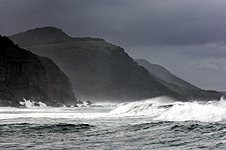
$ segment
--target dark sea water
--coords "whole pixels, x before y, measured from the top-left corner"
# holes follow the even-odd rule
[[[226,149],[226,101],[222,99],[221,101],[199,102],[176,102],[166,97],[161,97],[139,102],[117,104],[99,103],[89,107],[65,108],[67,107],[56,108],[46,107],[44,104],[39,107],[32,106],[32,103],[27,102],[27,108],[9,108],[4,107],[0,108],[0,149],[89,149],[148,149],[207,149]]]

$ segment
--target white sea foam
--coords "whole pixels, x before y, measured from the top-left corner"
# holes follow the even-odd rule
[[[135,102],[131,103],[123,104],[117,108],[111,111],[110,114],[125,116],[144,116],[152,118],[153,120],[172,121],[185,121],[192,120],[206,122],[211,122],[226,121],[226,102],[223,98],[219,101],[200,102],[196,101],[192,102],[178,102],[170,100],[169,101],[167,97],[157,97],[159,98],[150,99],[145,101],[139,102]]]
[[[29,100],[24,99],[24,101],[19,102],[20,104],[27,108],[47,108],[48,107],[45,103],[41,102],[36,102]],[[77,104],[78,107],[86,107],[91,106],[87,103],[89,102],[82,102],[81,104]],[[66,105],[62,105],[63,109],[64,108],[68,107]],[[72,109],[74,106],[71,106]]]
[[[158,98],[148,99],[149,100],[135,102],[127,103],[120,104],[117,108],[111,111],[110,114],[114,115],[131,116],[135,115],[150,116],[154,117],[164,112],[165,111],[175,103],[175,101],[174,100],[167,97],[156,97]],[[180,103],[182,102],[178,102],[176,103]]]
[[[193,120],[205,122],[213,122],[226,121],[226,101],[222,99],[219,101],[211,101],[206,103],[200,102],[186,102],[179,105],[178,104],[174,104],[171,108],[167,110],[157,117],[156,116],[155,120],[177,121],[184,121]]]
[[[57,108],[55,107],[47,107],[44,103],[38,102],[39,106],[35,105],[34,106],[34,102],[28,100],[22,103],[28,108],[20,108],[2,107],[0,110],[0,119],[21,118],[59,118],[82,119],[110,119],[125,118],[129,119],[136,118],[145,118],[146,121],[150,121],[154,120],[159,121],[186,121],[191,120],[205,122],[215,122],[226,121],[226,100],[222,98],[220,101],[216,101],[202,102],[198,101],[190,102],[179,102],[174,100],[167,97],[158,97],[156,98],[150,99],[142,101],[117,104],[113,103],[99,103],[91,105],[91,107],[70,107],[72,108],[64,107]]]
[[[40,102],[32,102],[34,101],[24,99],[24,102],[20,101],[22,102],[19,102],[19,103],[27,108],[44,108],[48,106],[44,103]]]

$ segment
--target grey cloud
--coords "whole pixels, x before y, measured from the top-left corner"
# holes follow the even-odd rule
[[[59,15],[65,9],[61,6],[63,5],[57,1],[51,0],[46,1],[44,0],[23,0],[19,1],[15,0],[5,1],[6,0],[1,0],[0,3],[1,3],[0,8],[0,19],[2,24],[3,24],[1,28],[0,29],[0,34],[7,35],[16,34],[14,33],[22,32],[35,27],[40,26],[56,25],[57,27],[57,15]]]
[[[220,68],[216,65],[210,62],[212,61],[209,60],[203,60],[199,62],[201,63],[196,67],[201,68],[214,69],[218,69]]]
[[[176,1],[180,4],[175,4],[169,5],[171,3],[167,3],[168,5],[156,5],[150,6],[150,10],[148,9],[146,10],[144,15],[138,18],[131,21],[125,28],[126,34],[124,38],[128,35],[131,36],[136,34],[134,42],[137,40],[139,44],[152,45],[159,45],[163,44],[174,45],[185,45],[196,44],[197,45],[213,42],[225,41],[226,28],[225,23],[226,16],[225,10],[222,10],[222,13],[217,11],[223,6],[210,7],[209,9],[204,5],[203,1],[196,1],[196,3],[193,1],[182,2]],[[189,5],[192,4],[192,6]]]
[[[213,42],[226,41],[226,12],[225,8],[226,2],[222,0],[214,1],[202,0],[196,1],[198,0],[181,1],[177,0],[172,1],[158,0],[149,1],[147,0],[138,1],[132,0],[95,0],[97,1],[89,0],[73,0],[64,1],[56,0],[22,0],[18,1],[14,0],[8,1],[1,0],[1,14],[4,14],[0,18],[4,24],[0,30],[1,34],[11,34],[21,30],[23,31],[27,29],[27,27],[32,28],[39,26],[43,26],[50,25],[60,27],[69,34],[73,36],[99,36],[120,45],[130,46],[167,45],[187,45],[194,44],[198,45]]]
[[[226,58],[226,46],[224,44],[220,43],[208,43],[210,44],[200,45],[196,45],[180,47],[181,49],[181,53],[186,54],[184,55],[188,55],[192,57],[202,57],[215,58],[217,59],[222,58]]]

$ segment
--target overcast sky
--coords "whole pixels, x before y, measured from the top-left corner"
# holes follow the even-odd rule
[[[201,88],[215,90],[226,91],[226,8],[226,0],[0,0],[0,35],[10,35],[14,34],[38,27],[53,26],[61,29],[67,34],[73,37],[82,36],[87,36],[104,38],[108,42],[118,45],[124,48],[129,55],[134,58],[143,58],[153,63],[162,65],[172,73],[185,80]]]

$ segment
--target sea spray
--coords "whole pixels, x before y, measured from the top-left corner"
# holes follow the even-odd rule
[[[174,103],[172,107],[154,119],[154,120],[173,121],[185,121],[192,120],[204,122],[222,122],[226,121],[226,102],[223,98],[219,101],[199,102],[198,101],[190,102],[185,102],[180,104]]]
[[[159,97],[146,100],[142,101],[132,102],[128,103],[124,103],[120,104],[117,108],[111,111],[110,114],[116,115],[131,116],[136,115],[145,116],[149,116],[155,117],[159,115],[171,107],[172,107],[175,102],[176,101],[168,97],[162,96],[163,97]],[[181,102],[176,102],[179,103],[183,103]]]
[[[226,121],[226,102],[222,97],[220,101],[210,101],[206,102],[202,101],[184,102],[173,101],[172,99],[168,99],[167,97],[157,97],[159,98],[155,98],[144,101],[127,103],[124,103],[120,105],[115,109],[109,112],[109,114],[111,114],[115,116],[143,116],[148,117],[152,120],[167,121],[187,121],[189,120],[205,122],[217,122]]]
[[[24,99],[24,101],[19,102],[21,105],[27,108],[45,108],[48,106],[44,103],[40,102],[32,102],[34,101]]]
[[[110,119],[119,118],[130,118],[134,117],[139,118],[145,118],[150,121],[186,121],[193,120],[191,121],[212,122],[222,122],[226,121],[226,102],[223,98],[219,101],[214,101],[216,100],[206,102],[202,101],[182,102],[176,101],[167,97],[158,97],[142,101],[122,103],[121,104],[111,103],[97,103],[92,105],[88,107],[83,107],[86,105],[79,107],[58,107],[60,108],[53,107],[49,107],[39,101],[38,105],[34,105],[34,102],[28,100],[23,103],[26,108],[1,108],[0,113],[0,119],[15,118],[60,118],[83,119],[95,119],[106,118]]]
[[[31,100],[22,99],[24,100],[19,102],[20,104],[21,105],[27,108],[46,108],[48,107],[45,103],[38,101],[40,102],[35,102]],[[70,108],[79,107],[88,107],[92,105],[93,104],[89,101],[84,101],[86,102],[81,101],[81,103],[77,104],[77,106],[72,105],[70,106],[62,105],[61,107],[65,108],[66,107],[72,107]]]

